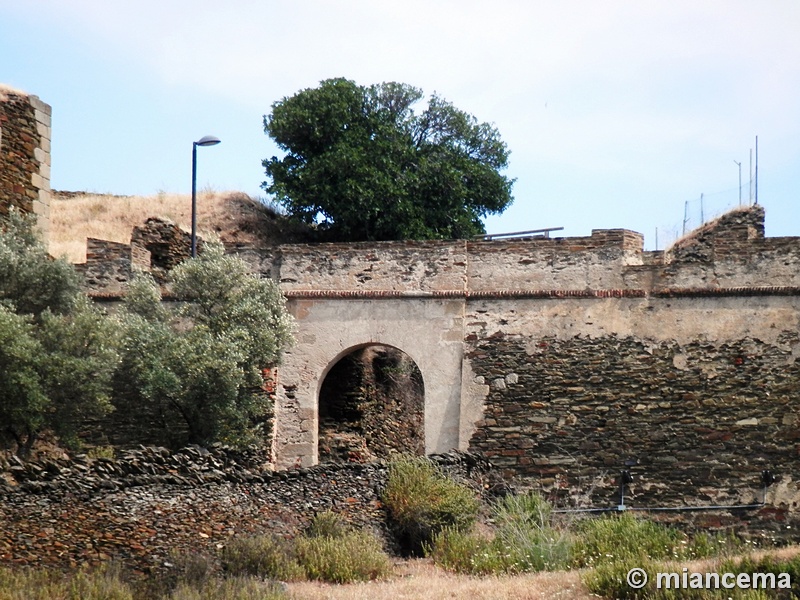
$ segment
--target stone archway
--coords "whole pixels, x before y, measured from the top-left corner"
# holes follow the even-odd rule
[[[421,373],[424,383],[424,452],[428,454],[466,448],[468,438],[461,435],[463,417],[471,423],[477,419],[471,412],[465,415],[461,411],[464,300],[432,297],[381,297],[377,298],[323,297],[289,298],[288,308],[296,320],[298,329],[294,345],[285,352],[276,393],[274,451],[275,463],[278,468],[304,467],[316,464],[318,459],[319,421],[319,392],[328,372],[345,356],[365,346],[384,345],[400,349],[411,357]]]
[[[372,344],[355,349],[336,360],[321,382],[318,397],[318,462],[361,462],[386,458],[398,453],[425,454],[424,424],[424,385],[421,372],[412,358],[400,349],[388,345]]]

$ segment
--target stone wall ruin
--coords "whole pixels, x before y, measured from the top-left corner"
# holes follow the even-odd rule
[[[43,102],[39,98],[0,84],[0,214],[6,214],[11,207],[15,207],[22,212],[36,215],[38,225],[46,245],[48,239],[50,196],[50,171],[51,107]]]

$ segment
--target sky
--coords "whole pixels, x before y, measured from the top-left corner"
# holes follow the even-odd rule
[[[751,168],[758,138],[758,203],[765,205],[767,236],[800,236],[800,3],[796,0],[526,0],[135,0],[0,0],[0,82],[36,95],[52,106],[52,189],[134,195],[191,192],[191,143],[209,133],[222,139],[221,145],[198,149],[198,189],[238,190],[264,199],[262,159],[283,155],[263,131],[263,119],[274,103],[331,77],[344,77],[365,85],[396,80],[438,94],[483,122],[494,124],[511,152],[506,175],[514,179],[514,204],[501,215],[485,219],[490,234],[563,226],[562,236],[588,236],[592,229],[625,228],[644,233],[646,249],[663,248],[684,231],[739,204],[741,164],[742,204],[751,201]]]

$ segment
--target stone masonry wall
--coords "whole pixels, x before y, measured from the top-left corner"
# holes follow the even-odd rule
[[[38,98],[0,84],[0,215],[6,213],[13,206],[26,213],[34,213],[37,217],[38,225],[46,244],[48,239],[50,195],[50,163],[51,107]]]
[[[262,451],[236,451],[223,447],[207,449],[189,447],[173,453],[163,448],[143,448],[127,450],[115,459],[78,457],[70,460],[53,458],[24,465],[13,461],[6,471],[12,484],[6,483],[0,468],[0,565],[71,567],[95,564],[113,559],[131,567],[146,571],[164,569],[173,552],[214,555],[233,537],[260,534],[292,537],[302,530],[316,513],[331,509],[353,524],[386,535],[385,514],[378,498],[387,478],[387,463],[328,465],[286,472],[272,472]],[[431,458],[448,473],[480,490],[490,474],[484,461],[468,455],[452,453]]]
[[[498,302],[478,304],[467,316],[470,343],[465,358],[473,385],[483,388],[484,402],[469,448],[486,456],[506,474],[543,490],[562,506],[609,507],[618,505],[618,474],[628,468],[634,476],[626,503],[640,508],[748,504],[762,501],[760,473],[767,468],[782,479],[767,495],[771,507],[746,518],[797,522],[800,490],[796,469],[800,455],[800,298],[786,299],[739,299],[722,302],[699,298],[616,301],[617,319],[605,319],[604,300],[529,300],[505,310]],[[724,322],[732,317],[750,322],[741,329]],[[720,523],[718,514],[709,523]]]
[[[277,387],[275,456],[278,467],[309,466],[318,460],[318,389],[329,368],[344,354],[369,344],[387,344],[408,353],[424,378],[426,452],[443,452],[453,447],[483,452],[507,474],[543,489],[562,505],[615,506],[619,470],[627,466],[635,473],[629,496],[632,505],[684,507],[713,504],[748,504],[761,499],[759,475],[767,467],[782,478],[767,496],[772,507],[758,512],[779,519],[797,519],[800,483],[792,471],[800,458],[800,372],[800,238],[764,238],[762,206],[733,211],[693,233],[666,252],[643,252],[641,235],[625,230],[600,230],[587,237],[503,241],[401,242],[281,246],[267,253],[236,247],[260,274],[278,279],[298,324],[295,346],[286,353]]]

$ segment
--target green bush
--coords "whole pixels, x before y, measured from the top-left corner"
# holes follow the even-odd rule
[[[577,525],[577,537],[573,546],[573,561],[576,566],[583,567],[635,559],[642,561],[650,559],[654,560],[687,558],[688,538],[678,530],[654,522],[639,518],[629,513],[582,520]]]
[[[222,567],[229,575],[249,575],[283,581],[301,580],[304,576],[304,571],[297,561],[293,547],[288,541],[269,536],[248,537],[234,538],[222,549],[221,556]]]
[[[467,532],[452,528],[445,528],[434,536],[433,542],[428,548],[428,554],[438,566],[454,572],[472,575],[495,575],[509,572],[509,562],[504,554],[498,551],[493,539],[488,538],[471,531]]]
[[[221,560],[224,571],[231,575],[247,575],[282,581],[292,581],[308,579],[337,583],[372,580],[384,577],[389,573],[391,565],[378,540],[369,533],[350,529],[334,513],[326,512],[314,517],[308,531],[291,542],[272,537],[264,536],[234,539],[222,550]]]
[[[359,531],[349,531],[336,537],[328,536],[300,536],[294,544],[298,562],[305,572],[306,577],[310,579],[342,584],[357,581],[367,581],[385,577],[390,571],[391,565],[378,540],[370,533]]]
[[[531,493],[523,495],[508,496],[500,500],[493,508],[493,515],[496,528],[492,538],[487,538],[474,533],[467,533],[448,528],[435,536],[429,552],[435,562],[445,568],[459,572],[473,574],[487,574],[514,573],[557,569],[565,567],[570,563],[571,540],[568,531],[553,526],[551,522],[552,507],[538,494]]]
[[[88,572],[80,571],[70,576],[58,572],[41,569],[20,569],[0,568],[0,600],[133,600],[133,593],[129,585],[123,581],[117,572],[111,568]]]
[[[308,537],[327,537],[338,538],[342,537],[348,532],[348,528],[340,516],[331,511],[324,511],[315,515],[306,529],[305,534]]]
[[[467,530],[475,521],[479,507],[479,502],[471,490],[447,477],[436,464],[423,457],[404,457],[390,464],[387,484],[381,497],[388,514],[390,525],[404,554],[411,555],[422,555],[426,545],[430,545],[437,533],[448,527],[458,529]]]
[[[110,397],[112,372],[116,361],[116,326],[80,290],[80,278],[74,268],[63,260],[53,260],[35,232],[33,220],[12,211],[7,217],[0,216],[0,370],[3,374],[0,386],[0,443],[11,443],[20,457],[27,457],[42,430],[51,428],[67,446],[76,447],[78,443],[77,433],[88,420],[106,415],[111,409]]]
[[[604,563],[589,571],[584,575],[583,580],[588,589],[594,594],[606,599],[631,600],[760,600],[790,599],[794,597],[791,590],[762,590],[718,589],[666,588],[658,589],[655,584],[658,572],[681,572],[680,563],[669,563],[631,558],[626,560]],[[707,570],[718,573],[752,573],[756,572],[773,573],[789,572],[793,579],[797,574],[800,558],[789,561],[776,561],[767,557],[766,559],[734,561],[709,566]],[[638,591],[630,587],[626,578],[629,570],[636,567],[645,569],[648,576],[648,584]]]
[[[571,538],[566,530],[554,527],[551,522],[552,506],[537,493],[531,493],[504,497],[495,506],[493,512],[497,528],[494,544],[498,552],[504,555],[508,564],[508,570],[514,572],[553,570],[566,567],[570,563],[571,553]]]
[[[145,416],[138,419],[152,429],[156,423],[160,436],[173,446],[219,442],[241,445],[258,442],[269,410],[269,399],[262,389],[262,370],[278,363],[282,352],[291,340],[292,319],[285,307],[285,300],[275,282],[252,274],[242,258],[225,254],[223,244],[208,242],[199,257],[182,262],[170,274],[170,284],[180,307],[172,314],[160,305],[161,292],[152,277],[140,273],[129,283],[127,296],[119,314],[121,336],[120,363],[114,375],[114,404],[122,411],[134,407]],[[141,432],[152,437],[153,431]]]

